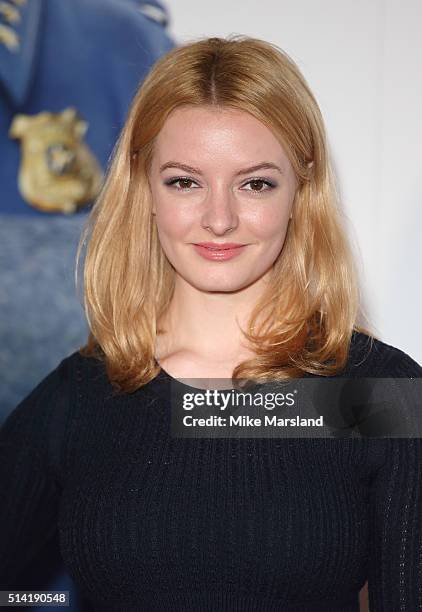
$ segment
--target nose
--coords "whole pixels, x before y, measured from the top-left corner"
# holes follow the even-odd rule
[[[218,190],[214,190],[210,189],[204,204],[204,211],[201,220],[201,226],[205,229],[210,229],[215,235],[223,235],[229,231],[231,231],[238,227],[239,221],[235,199],[230,190],[222,187]]]

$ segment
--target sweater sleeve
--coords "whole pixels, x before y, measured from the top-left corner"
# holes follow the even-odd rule
[[[369,607],[370,612],[411,612],[422,611],[422,438],[391,438],[378,441],[385,444],[385,460],[382,466],[377,472],[371,484],[368,581]],[[397,349],[389,359],[379,377],[404,378],[422,378],[422,368],[408,355]],[[411,401],[418,401],[416,386]]]
[[[14,588],[13,583],[21,573],[54,534],[57,527],[58,504],[60,497],[60,470],[58,458],[61,452],[61,432],[64,426],[68,401],[68,358],[66,358],[36,386],[28,396],[10,413],[0,430],[0,589]]]

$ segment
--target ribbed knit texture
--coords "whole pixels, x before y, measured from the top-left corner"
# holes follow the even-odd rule
[[[68,572],[96,610],[159,612],[359,612],[358,593],[368,578],[370,612],[414,612],[422,610],[422,439],[284,439],[264,438],[184,439],[171,437],[169,391],[172,378],[164,371],[147,385],[132,394],[116,396],[101,363],[74,353],[62,361],[9,416],[0,431],[0,589],[12,588],[20,572],[58,528],[61,552]],[[376,340],[371,348],[366,335],[354,333],[347,368],[338,376],[379,377],[422,377],[422,368],[403,351]]]

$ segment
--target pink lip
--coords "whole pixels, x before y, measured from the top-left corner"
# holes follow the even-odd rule
[[[222,249],[231,248],[236,248],[241,246],[245,246],[241,243],[232,243],[228,242],[224,243],[210,242],[202,242],[200,243],[194,243],[196,244],[205,247],[210,247]]]
[[[204,258],[209,260],[220,261],[225,261],[234,257],[240,254],[247,245],[237,245],[233,246],[232,247],[233,243],[228,243],[224,244],[224,248],[211,248],[203,245],[212,245],[213,247],[217,246],[216,243],[201,243],[199,244],[195,244],[193,245],[198,254]]]

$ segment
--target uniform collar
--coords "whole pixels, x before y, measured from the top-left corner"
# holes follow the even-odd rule
[[[9,3],[19,10],[21,21],[16,24],[7,24],[4,19],[0,17],[0,22],[15,31],[19,38],[19,46],[15,51],[11,50],[4,44],[0,42],[0,81],[8,94],[13,105],[18,108],[22,106],[26,99],[36,63],[39,39],[41,34],[42,0],[29,0],[20,7],[9,0]]]

